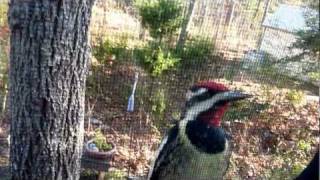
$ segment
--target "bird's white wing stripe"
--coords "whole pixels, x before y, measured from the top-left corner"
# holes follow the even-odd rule
[[[167,143],[168,139],[168,135],[166,135],[162,141],[157,151],[155,156],[153,157],[157,157],[153,160],[150,170],[149,168],[148,179],[150,179],[155,165],[155,163],[157,159],[165,144]]]

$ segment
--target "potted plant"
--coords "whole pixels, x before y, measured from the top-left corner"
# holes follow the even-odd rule
[[[115,144],[111,142],[108,142],[106,138],[99,128],[94,133],[93,137],[85,143],[84,152],[84,156],[86,156],[86,157],[98,160],[110,160],[112,159],[115,152],[116,151]]]

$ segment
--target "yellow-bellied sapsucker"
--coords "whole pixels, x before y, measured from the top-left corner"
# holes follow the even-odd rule
[[[223,178],[229,164],[230,150],[226,133],[220,126],[221,119],[230,102],[247,98],[251,96],[237,91],[231,91],[222,84],[211,81],[206,81],[195,84],[187,93],[186,110],[184,116],[169,132],[162,142],[157,153],[157,157],[153,163],[148,176],[148,180],[219,180]]]

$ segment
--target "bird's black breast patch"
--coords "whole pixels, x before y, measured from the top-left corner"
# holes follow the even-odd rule
[[[226,134],[224,130],[222,128],[209,126],[205,123],[201,121],[196,120],[194,121],[189,121],[187,124],[186,128],[186,132],[187,136],[193,145],[197,147],[200,151],[207,153],[213,154],[220,153],[224,151],[226,147]]]

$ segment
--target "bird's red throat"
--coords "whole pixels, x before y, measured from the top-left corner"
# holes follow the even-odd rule
[[[203,113],[199,116],[200,120],[206,123],[211,126],[218,127],[222,126],[221,125],[221,120],[226,110],[228,105],[227,104],[225,105],[220,107],[213,111],[208,111],[204,113]]]

